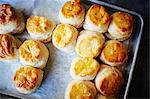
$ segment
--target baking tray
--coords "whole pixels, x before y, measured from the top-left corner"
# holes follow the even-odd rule
[[[47,65],[44,69],[44,76],[43,81],[41,85],[34,93],[27,95],[21,94],[15,90],[15,89],[12,83],[12,75],[17,68],[17,66],[12,66],[14,64],[20,66],[20,64],[11,63],[10,67],[10,63],[4,63],[0,62],[0,93],[17,97],[21,98],[36,99],[63,99],[65,91],[66,88],[68,83],[72,80],[69,71],[71,62],[74,57],[76,57],[76,53],[69,54],[63,53],[55,48],[51,43],[48,44],[46,44],[50,51],[50,57]],[[135,64],[137,54],[139,46],[142,33],[143,25],[144,24],[141,15],[135,12],[118,6],[110,3],[97,0],[81,0],[86,8],[95,3],[105,6],[108,10],[110,14],[111,13],[118,11],[122,11],[126,12],[130,14],[134,17],[134,23],[133,34],[129,40],[128,41],[129,53],[129,57],[127,62],[123,74],[124,72],[125,83],[123,86],[122,90],[120,91],[119,98],[123,98],[126,99],[128,94],[128,91],[132,77],[133,72]],[[39,10],[41,10],[35,7],[35,2],[39,1],[41,2],[37,2],[42,5],[44,2],[41,0],[33,0],[34,4],[29,4],[25,3],[30,7],[23,10],[22,11],[28,16],[33,14],[35,13],[30,13],[26,12],[29,10],[33,10],[35,8]],[[9,3],[13,5],[15,5],[13,1],[14,0],[0,0],[0,3]],[[25,33],[16,37],[23,39],[30,38],[25,32]],[[53,13],[54,19],[54,20],[59,17],[55,16],[59,13]],[[24,3],[29,1],[23,0],[19,0],[21,4],[21,2]],[[49,6],[47,2],[52,2],[51,0],[46,0],[45,4],[47,3],[47,6]],[[63,3],[66,0],[60,0],[59,5]],[[60,6],[52,5],[57,7],[54,8],[60,9]],[[55,2],[59,1],[59,0],[52,0]],[[49,16],[45,15],[43,15],[47,17]],[[57,20],[55,22],[59,23]],[[21,6],[21,5],[18,5],[18,7]],[[38,15],[42,15],[44,14],[40,14]]]

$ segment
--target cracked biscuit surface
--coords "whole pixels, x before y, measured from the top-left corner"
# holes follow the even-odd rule
[[[0,34],[0,61],[12,61],[17,59],[18,57],[18,49],[21,44],[21,41],[16,38],[13,37],[13,36],[6,34]]]
[[[40,69],[35,68],[30,66],[24,66],[22,67],[21,67],[15,72],[13,80],[15,87],[20,93],[28,94],[33,92],[38,88],[42,81],[43,77],[43,71]]]
[[[19,48],[19,56],[20,60],[23,65],[29,65],[34,67],[41,68],[41,69],[44,68],[47,62],[49,56],[49,52],[47,48],[44,44],[39,41],[35,40],[26,40]]]
[[[83,27],[84,29],[93,31],[103,33],[107,31],[110,20],[110,16],[104,7],[96,4],[95,4],[91,6],[88,11],[86,15],[85,20]]]
[[[76,1],[67,1],[62,7],[60,10],[59,15],[60,22],[65,24],[69,24],[75,26],[76,28],[80,28],[82,25],[84,20],[85,10],[83,7],[80,2]]]
[[[37,16],[30,16],[27,21],[27,23],[26,27],[28,31],[28,32],[33,39],[43,41],[41,42],[45,42],[45,43],[50,41],[51,39],[52,33],[56,25],[55,22],[45,17]]]

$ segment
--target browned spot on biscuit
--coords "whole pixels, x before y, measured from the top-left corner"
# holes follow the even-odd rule
[[[16,14],[15,9],[8,4],[3,4],[1,5],[0,6],[0,24],[8,23],[8,22],[16,19]]]
[[[4,58],[10,55],[13,55],[14,52],[12,44],[13,39],[9,36],[7,35],[0,34],[0,58]]]
[[[27,66],[29,67],[22,67],[18,70],[16,72],[14,78],[15,86],[21,88],[25,88],[27,90],[33,89],[36,85],[38,80],[40,70],[36,68],[32,67],[31,67]]]
[[[112,15],[112,20],[114,20],[114,21],[121,30],[123,32],[129,31],[132,27],[133,25],[133,17],[127,13],[121,12],[117,12]]]
[[[72,16],[74,18],[80,15],[83,9],[83,8],[80,2],[69,1],[67,2],[63,5],[62,10],[61,10],[63,15],[67,18],[71,18]]]
[[[110,19],[110,17],[106,10],[103,6],[101,6],[94,4],[89,10],[88,12],[90,19],[93,23],[97,25],[101,25],[102,23],[102,25],[108,23]]]
[[[125,46],[121,43],[119,42],[111,42],[113,43],[109,42],[111,43],[106,43],[106,45],[103,50],[104,51],[104,55],[107,60],[107,61],[112,62],[123,62],[125,60],[127,53]]]
[[[122,76],[117,69],[116,69],[112,67],[111,68],[109,67],[104,70],[108,69],[107,70],[106,74],[107,73],[109,72],[109,75],[105,76],[104,74],[104,76],[100,83],[100,89],[102,94],[108,96],[115,96],[119,91],[124,81]]]

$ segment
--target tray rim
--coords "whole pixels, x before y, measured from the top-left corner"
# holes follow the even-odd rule
[[[127,83],[125,91],[123,98],[124,99],[126,99],[128,95],[130,85],[133,75],[132,77],[134,69],[137,56],[139,47],[142,34],[143,30],[144,21],[141,15],[142,14],[140,14],[136,12],[125,8],[120,6],[121,5],[117,5],[113,3],[101,1],[99,0],[87,0],[89,1],[93,3],[94,3],[106,6],[117,10],[123,11],[136,16],[140,19],[141,23],[140,26],[141,24],[139,32],[137,39],[137,42],[135,46],[135,51],[133,56],[133,60],[131,64],[131,69],[129,71],[129,76],[127,80]]]
[[[131,69],[129,71],[129,76],[127,80],[127,83],[123,98],[124,99],[126,99],[128,95],[130,85],[133,75],[132,77],[134,69],[137,56],[140,43],[143,29],[144,21],[141,15],[142,14],[137,13],[136,11],[130,10],[126,8],[122,7],[119,5],[117,5],[113,3],[104,1],[96,0],[86,0],[92,2],[92,3],[96,3],[97,4],[106,6],[117,10],[123,11],[136,16],[140,19],[141,23],[140,29],[139,32],[137,39],[137,42],[135,47],[135,51],[133,56],[133,60],[131,64]],[[0,91],[0,93],[6,95],[11,96],[17,98],[22,98],[24,97],[20,97],[19,95],[14,95],[10,93],[8,95],[6,92]],[[87,1],[81,0],[82,1],[86,2]]]

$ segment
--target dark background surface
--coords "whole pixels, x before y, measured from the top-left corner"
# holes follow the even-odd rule
[[[129,90],[128,98],[146,98],[148,99],[149,97],[149,66],[150,66],[149,61],[149,43],[150,42],[149,37],[149,10],[150,0],[104,0],[113,3],[114,3],[123,7],[137,12],[142,15],[142,16],[144,20],[144,26],[141,41],[137,57],[137,59],[134,71],[132,81],[131,79],[131,84]],[[14,99],[16,98],[12,97],[0,94],[0,99]]]

